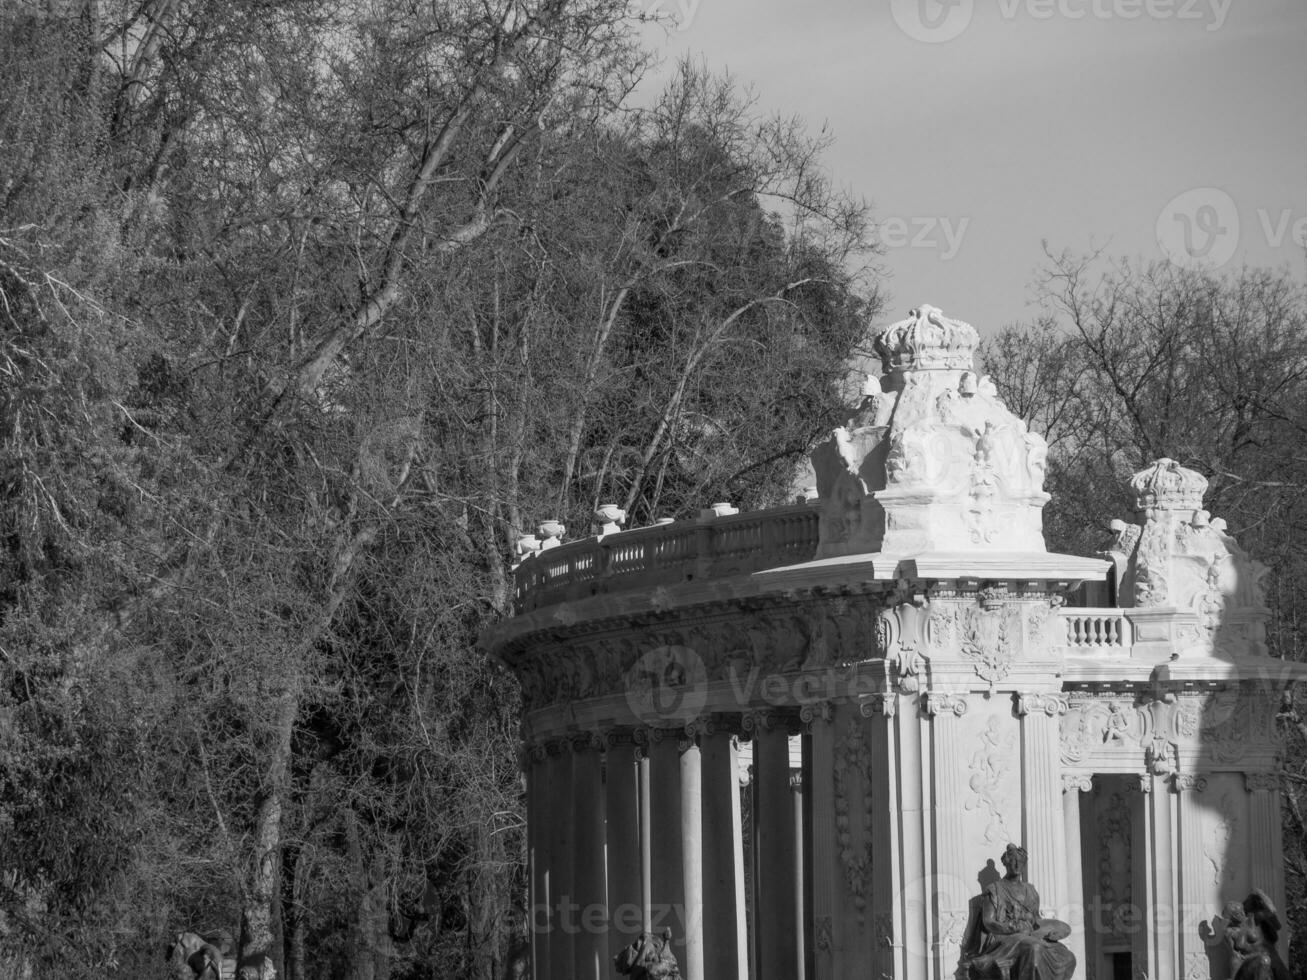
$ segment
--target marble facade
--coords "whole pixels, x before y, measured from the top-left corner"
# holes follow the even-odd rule
[[[1112,550],[1095,559],[1047,552],[1041,530],[1046,444],[1003,406],[992,383],[973,372],[974,329],[925,306],[876,338],[884,369],[842,427],[812,453],[817,493],[791,507],[744,514],[719,504],[696,519],[621,532],[609,507],[599,537],[532,548],[516,572],[517,614],[485,635],[484,643],[522,682],[535,980],[593,980],[613,976],[613,956],[645,934],[671,929],[671,949],[686,980],[882,977],[941,980],[958,974],[977,899],[1009,841],[1025,845],[1046,913],[1069,922],[1078,978],[1222,979],[1230,975],[1218,912],[1257,885],[1283,905],[1276,709],[1283,688],[1307,676],[1302,667],[1267,656],[1261,568],[1201,506],[1205,480],[1167,459],[1134,475],[1135,515],[1115,523]],[[1082,582],[1107,582],[1116,605],[1090,609],[1066,604]],[[740,751],[752,755],[746,787],[740,777]]]

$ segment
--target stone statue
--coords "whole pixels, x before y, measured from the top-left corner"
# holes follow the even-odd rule
[[[1231,970],[1234,980],[1289,980],[1290,973],[1275,947],[1281,925],[1274,905],[1263,891],[1255,889],[1241,904],[1232,901],[1226,905],[1222,916],[1226,921],[1225,938],[1231,949]]]
[[[207,937],[191,932],[183,932],[178,934],[165,950],[165,960],[169,963],[171,975],[179,980],[220,980],[223,960],[230,954],[232,944],[230,937],[222,933]]]
[[[1003,878],[986,886],[980,907],[979,921],[964,940],[963,963],[969,980],[1069,980],[1076,966],[1075,955],[1059,941],[1069,935],[1071,929],[1064,922],[1040,917],[1038,892],[1024,880],[1027,864],[1027,851],[1016,844],[1009,844],[1001,858],[1007,873]]]
[[[623,949],[614,959],[617,972],[621,974],[629,974],[632,980],[682,980],[676,959],[670,948],[672,932],[668,927],[659,938],[643,932],[638,939]]]

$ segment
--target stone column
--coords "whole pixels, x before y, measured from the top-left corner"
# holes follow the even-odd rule
[[[1180,980],[1180,963],[1179,930],[1176,921],[1180,903],[1178,884],[1179,857],[1176,812],[1172,792],[1168,791],[1164,780],[1149,774],[1140,776],[1140,787],[1144,792],[1147,833],[1145,862],[1147,881],[1145,912],[1149,934],[1148,980]]]
[[[755,863],[754,900],[756,912],[755,959],[757,980],[794,980],[803,970],[797,954],[800,948],[793,928],[798,914],[797,899],[801,884],[795,875],[798,848],[790,783],[788,731],[768,715],[755,719],[754,758],[754,827]]]
[[[605,826],[603,778],[603,741],[596,735],[578,737],[573,743],[572,804],[571,816],[574,836],[573,899],[577,909],[572,918],[573,934],[573,979],[578,980],[607,980],[610,970],[607,939],[609,930],[605,859]]]
[[[1275,903],[1284,926],[1277,947],[1283,956],[1287,953],[1288,925],[1285,910],[1280,780],[1278,774],[1273,772],[1245,773],[1245,785],[1249,794],[1250,850],[1250,867],[1256,869],[1271,869],[1275,880],[1264,882],[1250,881],[1251,886],[1263,888]],[[1233,860],[1235,856],[1227,856],[1227,860]]]
[[[743,853],[738,751],[736,739],[730,732],[714,731],[700,738],[702,775],[703,849],[703,904],[712,921],[712,927],[704,932],[704,974],[716,980],[748,980],[748,938],[745,908]]]
[[[870,860],[869,900],[862,909],[854,908],[856,928],[848,929],[843,955],[858,967],[856,975],[876,977],[895,976],[903,969],[904,927],[902,896],[904,892],[901,823],[904,819],[900,809],[899,782],[904,778],[898,746],[898,728],[901,702],[911,722],[913,699],[904,701],[893,692],[873,694],[861,703],[860,712],[867,719],[860,732],[870,750],[866,765],[869,782],[863,803],[869,810],[870,847],[865,851]],[[849,802],[851,807],[857,803],[856,793]]]
[[[930,735],[933,749],[934,777],[931,798],[935,852],[933,901],[937,903],[934,941],[931,946],[935,977],[950,977],[956,972],[969,911],[968,904],[972,890],[963,844],[965,839],[962,806],[967,797],[965,779],[967,770],[962,742],[965,737],[957,721],[968,711],[969,703],[965,694],[929,693],[924,698],[926,714],[932,719]]]
[[[1054,917],[1065,917],[1068,904],[1067,879],[1060,871],[1065,864],[1066,845],[1065,824],[1062,812],[1062,788],[1060,784],[1059,720],[1069,709],[1068,697],[1059,693],[1023,693],[1018,696],[1018,712],[1021,717],[1024,825],[1029,860],[1028,879],[1038,890],[1047,915]]]
[[[1201,815],[1197,796],[1206,788],[1207,778],[1193,774],[1179,774],[1172,779],[1171,787],[1176,795],[1180,852],[1180,901],[1176,919],[1183,975],[1190,980],[1206,980],[1210,972],[1209,957],[1199,932],[1199,924],[1220,909],[1211,899],[1203,853]]]
[[[930,721],[923,698],[900,701],[899,709],[917,705],[921,710],[898,710],[896,730],[900,752],[899,810],[902,834],[900,852],[902,868],[902,882],[897,901],[900,919],[895,922],[894,942],[898,945],[895,980],[930,980],[929,953],[932,933],[929,913],[932,907],[931,880],[932,871],[929,856],[930,824],[926,805],[930,798],[931,762],[927,750]]]
[[[812,922],[812,943],[806,947],[805,971],[810,980],[835,980],[834,921],[838,890],[844,877],[836,856],[833,708],[828,702],[806,706],[800,714],[805,727],[802,777],[804,790],[803,836],[805,871],[804,882],[804,905]]]
[[[1081,821],[1081,794],[1092,791],[1092,776],[1082,773],[1062,774],[1062,816],[1065,853],[1061,868],[1066,880],[1067,903],[1065,920],[1072,930],[1064,943],[1075,953],[1077,965],[1076,974],[1083,977],[1088,975],[1086,936],[1086,918]]]
[[[643,923],[643,902],[641,878],[641,831],[639,813],[639,779],[635,749],[629,732],[609,732],[606,741],[604,802],[605,806],[607,891],[611,933],[610,955],[638,939]]]
[[[798,966],[795,980],[806,980],[808,973],[808,953],[811,942],[806,922],[804,893],[805,887],[805,856],[804,787],[802,766],[797,769],[791,767],[789,779],[796,845],[794,849],[793,874],[795,892],[794,899],[794,919],[792,925],[796,946],[796,959]]]
[[[652,806],[651,801],[652,783],[648,733],[642,730],[635,733],[638,742],[637,755],[637,770],[639,801],[641,884],[642,932],[652,933]]]
[[[573,812],[572,797],[573,755],[570,739],[551,743],[545,785],[547,800],[547,826],[548,842],[546,872],[551,910],[549,939],[548,980],[569,980],[574,967],[574,940],[577,927],[576,912],[573,907],[575,892],[573,880],[576,851],[576,838],[572,821]]]
[[[551,925],[548,871],[549,864],[548,845],[550,831],[547,804],[548,750],[542,742],[530,747],[527,774],[527,810],[528,856],[530,883],[530,922],[532,954],[532,971],[534,980],[547,980],[547,966],[549,962],[549,938]]]
[[[685,932],[685,980],[705,980],[704,934],[705,916],[703,896],[704,861],[703,823],[703,792],[701,750],[696,735],[690,732],[679,741],[681,802],[680,815],[684,909],[682,919]]]
[[[681,813],[682,803],[679,741],[680,730],[653,730],[650,747],[650,830],[652,858],[651,884],[652,931],[659,935],[666,927],[672,930],[672,948],[681,970],[685,970],[686,952],[684,862]]]

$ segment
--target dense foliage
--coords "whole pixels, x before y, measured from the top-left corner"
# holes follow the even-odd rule
[[[852,272],[868,244],[865,207],[832,190],[820,171],[821,146],[792,121],[761,117],[731,85],[685,65],[655,104],[635,109],[629,94],[645,63],[623,1],[509,0],[496,4],[391,0],[23,0],[0,13],[0,559],[0,972],[15,977],[161,976],[163,943],[183,928],[237,933],[244,962],[270,956],[285,977],[495,976],[523,925],[515,684],[474,648],[478,630],[504,612],[515,535],[552,516],[585,534],[598,501],[626,504],[636,525],[726,498],[754,507],[785,494],[793,461],[835,413],[844,366],[878,300]]]

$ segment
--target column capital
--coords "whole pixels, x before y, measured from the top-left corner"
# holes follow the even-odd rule
[[[888,718],[896,716],[898,703],[898,695],[893,692],[881,692],[864,696],[859,699],[859,713],[864,717],[871,717],[882,716]]]
[[[588,751],[603,751],[606,746],[606,739],[598,732],[575,732],[569,734],[567,740],[569,749],[574,753],[578,754]]]
[[[1151,793],[1153,786],[1153,775],[1150,773],[1136,773],[1131,788],[1141,793]]]
[[[943,714],[944,715],[951,714],[959,718],[967,712],[969,705],[966,695],[960,694],[928,692],[922,696],[921,705],[926,714],[932,717]]]
[[[1176,774],[1171,783],[1172,791],[1177,793],[1190,792],[1203,792],[1207,787],[1208,780],[1206,776],[1197,774]]]
[[[1280,789],[1280,779],[1278,774],[1274,772],[1251,772],[1245,774],[1245,786],[1248,792],[1268,792]]]
[[[636,745],[636,731],[629,728],[613,727],[602,730],[602,735],[606,748],[612,750]]]
[[[1084,773],[1063,773],[1061,777],[1063,793],[1079,792],[1081,793],[1090,792],[1093,788],[1092,774]]]
[[[833,719],[833,705],[828,701],[818,701],[805,704],[800,708],[800,721],[810,729],[814,723],[822,723],[829,724]]]
[[[1023,716],[1036,713],[1042,713],[1050,717],[1065,715],[1069,709],[1069,697],[1065,694],[1057,692],[1022,692],[1017,695],[1017,710],[1019,715]]]
[[[795,792],[801,792],[803,789],[803,777],[801,769],[791,769],[789,776],[789,785],[791,790]]]
[[[758,735],[776,730],[782,731],[788,734],[799,734],[801,730],[801,720],[799,714],[786,711],[763,710],[743,713],[741,720],[742,734],[747,738],[752,738]]]

